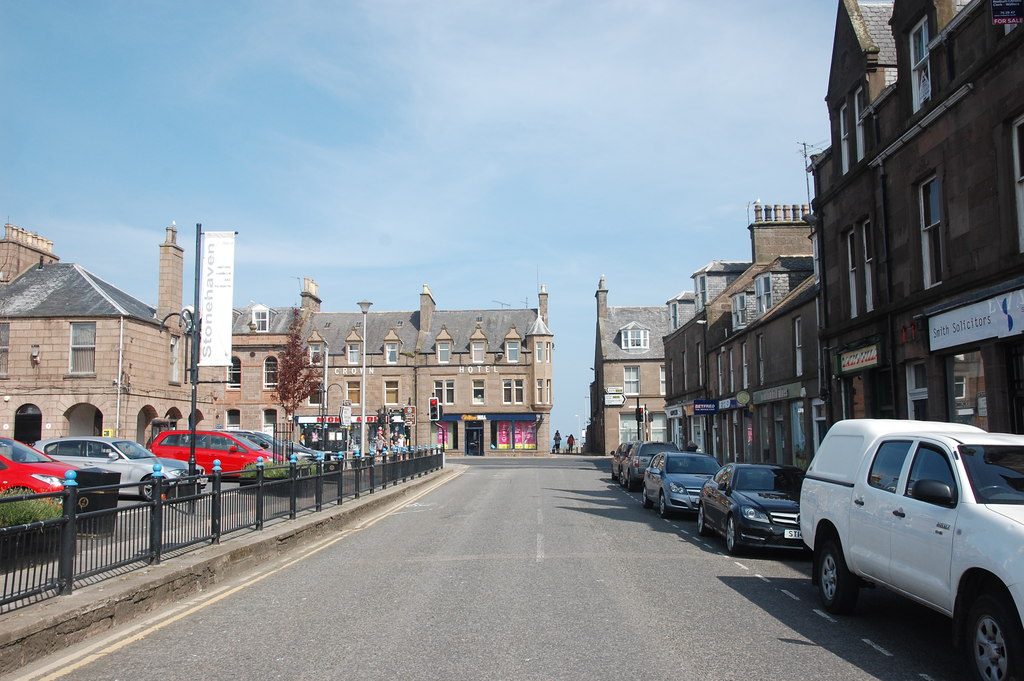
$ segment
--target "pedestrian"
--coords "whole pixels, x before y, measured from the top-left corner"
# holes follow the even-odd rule
[[[699,451],[698,445],[694,441],[689,441],[684,451],[691,452],[695,452]]]
[[[562,438],[559,431],[556,429],[553,439],[554,445],[553,449],[553,453],[560,453],[560,449],[561,443]]]
[[[568,453],[572,454],[574,451],[575,437],[571,434],[569,434],[566,441],[567,445]]]

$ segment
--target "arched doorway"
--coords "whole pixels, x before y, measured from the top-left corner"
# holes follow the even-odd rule
[[[30,445],[40,440],[42,433],[42,415],[40,410],[35,404],[24,404],[15,412],[14,435],[14,439]]]
[[[146,405],[137,413],[135,432],[134,438],[137,443],[146,443],[146,431],[149,426],[157,417],[157,412],[152,406]]]
[[[102,435],[103,423],[103,416],[101,411],[91,404],[79,403],[66,410],[64,415],[67,423],[67,434],[73,436],[97,436]]]

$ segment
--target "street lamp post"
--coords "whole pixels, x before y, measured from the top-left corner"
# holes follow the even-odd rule
[[[323,342],[323,352],[321,358],[323,363],[321,389],[320,402],[320,447],[322,452],[326,452],[327,432],[327,427],[326,423],[328,411],[328,389],[327,380],[329,357],[329,346],[325,338]]]
[[[361,454],[366,455],[365,437],[366,433],[366,362],[367,340],[367,314],[373,303],[364,299],[358,303],[363,316],[363,320],[362,345],[360,354],[361,362],[360,399],[361,418],[360,419],[360,436],[359,445]]]

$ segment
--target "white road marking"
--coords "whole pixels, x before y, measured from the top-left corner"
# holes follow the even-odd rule
[[[837,620],[829,615],[823,611],[819,609],[814,609],[813,612],[819,616],[829,621],[830,622],[835,623]]]
[[[741,563],[734,561],[735,566],[736,565],[740,568],[744,570],[749,570],[749,568]]]
[[[893,657],[893,654],[883,648],[877,644],[866,638],[862,639],[862,641],[869,646],[873,648],[884,655],[888,657]]]
[[[780,589],[780,591],[788,596],[792,599],[796,601],[800,601],[800,598],[786,589]]]
[[[542,534],[538,533],[537,538],[537,545],[536,562],[541,563],[544,559],[543,536]]]
[[[763,581],[770,584],[770,580],[762,575],[758,574],[754,575]]]

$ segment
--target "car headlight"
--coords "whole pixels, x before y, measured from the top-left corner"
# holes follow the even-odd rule
[[[179,478],[186,474],[187,470],[185,469],[164,469],[165,477],[172,478]]]
[[[63,479],[57,476],[35,473],[30,476],[44,483],[53,487],[59,488],[63,488]]]
[[[670,492],[677,494],[686,494],[687,492],[686,488],[683,486],[673,482],[669,483],[669,488]]]
[[[770,521],[767,515],[756,507],[748,506],[743,506],[741,510],[743,517],[749,520],[766,523],[769,523]]]

